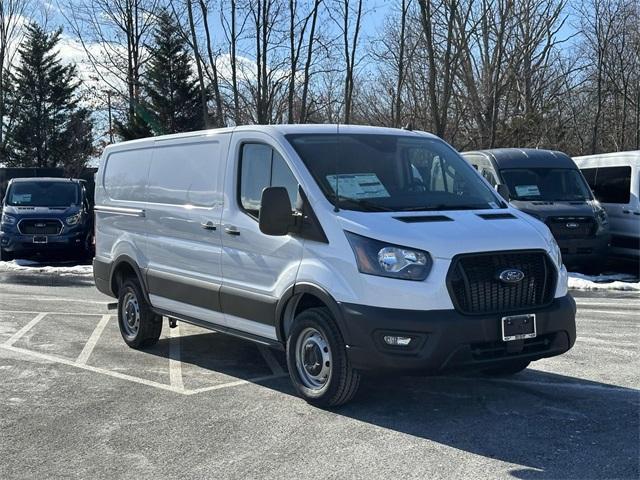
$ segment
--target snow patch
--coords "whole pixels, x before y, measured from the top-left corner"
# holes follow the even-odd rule
[[[586,275],[570,271],[569,276],[568,285],[570,289],[579,290],[607,290],[630,291],[636,291],[640,292],[640,283],[638,277],[630,274],[605,274],[594,276]]]
[[[37,262],[26,260],[16,260],[9,262],[0,262],[0,273],[5,272],[16,272],[40,274],[45,274],[63,276],[92,275],[93,273],[92,265],[74,265],[70,264],[46,265]]]

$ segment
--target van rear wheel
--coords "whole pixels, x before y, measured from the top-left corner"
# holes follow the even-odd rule
[[[287,341],[287,361],[290,377],[297,392],[309,403],[321,407],[331,407],[343,404],[351,400],[356,393],[360,382],[360,373],[352,368],[347,357],[345,345],[339,330],[329,311],[325,308],[311,308],[300,313],[296,318]]]
[[[118,322],[121,334],[125,342],[129,346],[133,348],[142,348],[151,346],[157,343],[161,333],[162,327],[162,317],[154,313],[142,293],[142,290],[138,281],[133,279],[127,279],[123,284],[119,290],[118,313]]]

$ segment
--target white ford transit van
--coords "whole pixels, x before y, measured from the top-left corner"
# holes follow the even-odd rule
[[[93,272],[98,290],[118,298],[118,319],[124,342],[135,349],[151,345],[159,339],[162,318],[187,322],[286,350],[289,374],[298,393],[313,405],[334,406],[352,399],[363,372],[389,370],[435,374],[457,370],[477,370],[492,374],[509,374],[525,369],[531,361],[565,353],[575,342],[575,303],[567,291],[567,276],[558,247],[548,228],[541,222],[509,206],[455,150],[435,136],[421,132],[358,126],[310,125],[240,127],[137,140],[107,147],[96,178],[96,255]]]
[[[611,253],[617,256],[621,256],[640,259],[640,151],[628,151],[578,157],[574,159],[591,188],[596,198],[600,202],[607,212],[610,220],[612,237],[611,244]]]

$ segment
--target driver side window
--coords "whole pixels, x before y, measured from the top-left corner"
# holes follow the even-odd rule
[[[262,191],[266,188],[272,186],[281,186],[286,188],[292,205],[295,209],[298,192],[298,183],[282,156],[267,144],[246,144],[242,146],[239,168],[240,172],[239,177],[239,202],[242,209],[252,216],[257,218],[260,211]]]

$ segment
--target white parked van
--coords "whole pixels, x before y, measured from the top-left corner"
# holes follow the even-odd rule
[[[611,242],[611,254],[640,259],[640,151],[630,151],[577,157],[573,157],[592,190],[595,197],[606,210],[609,218],[612,237]]]
[[[96,255],[93,272],[98,290],[118,298],[118,320],[125,343],[137,349],[157,342],[164,316],[286,350],[290,378],[299,394],[313,404],[331,407],[353,398],[363,372],[389,370],[435,373],[473,368],[491,374],[511,374],[526,368],[531,361],[567,352],[575,342],[575,303],[567,291],[567,276],[557,244],[546,225],[508,205],[456,151],[439,138],[426,133],[373,127],[321,125],[285,125],[240,127],[137,140],[109,146],[104,152],[96,180]]]

